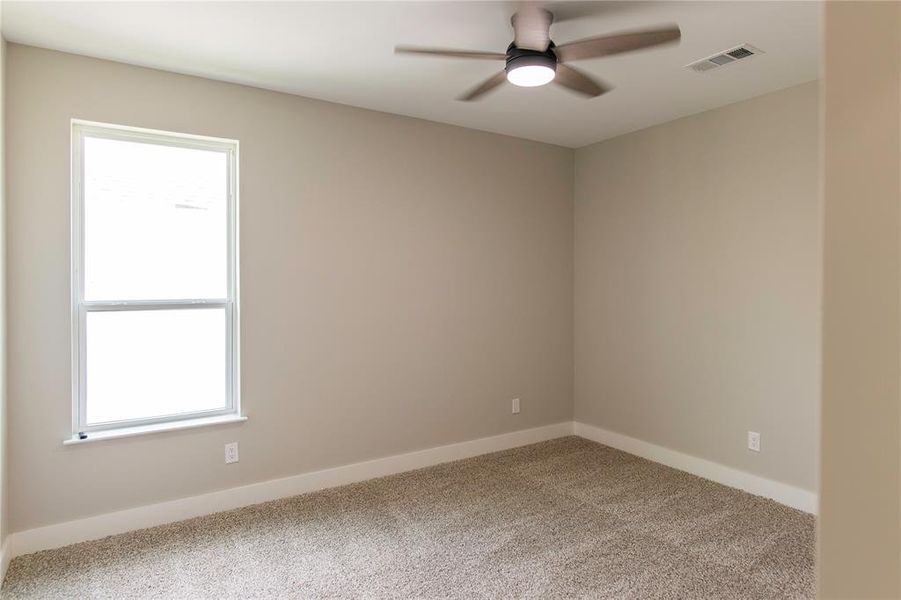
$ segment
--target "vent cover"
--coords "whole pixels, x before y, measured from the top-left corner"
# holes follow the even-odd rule
[[[764,53],[761,50],[749,44],[743,44],[743,45],[727,50],[687,65],[686,68],[700,73],[705,72],[743,60],[756,55]]]

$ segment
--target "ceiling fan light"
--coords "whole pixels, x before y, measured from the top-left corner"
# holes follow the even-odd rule
[[[508,81],[515,85],[523,87],[536,87],[552,82],[555,76],[557,59],[553,51],[553,42],[550,47],[542,52],[519,48],[512,44],[508,49],[505,69]]]
[[[507,78],[509,82],[515,85],[523,87],[535,87],[544,85],[553,81],[555,74],[555,70],[549,66],[541,65],[526,65],[507,70]]]

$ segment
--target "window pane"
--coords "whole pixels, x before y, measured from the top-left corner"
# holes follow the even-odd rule
[[[224,408],[226,404],[226,312],[224,308],[95,312],[87,313],[86,333],[87,353],[86,357],[87,417],[88,424],[163,416]]]
[[[85,300],[140,300],[203,298],[224,298],[227,294],[227,153],[136,142],[87,137],[84,141]]]

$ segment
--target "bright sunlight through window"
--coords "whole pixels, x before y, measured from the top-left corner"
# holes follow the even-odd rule
[[[74,432],[81,440],[96,432],[220,418],[239,414],[238,389],[236,211],[237,143],[233,141],[77,122],[73,123],[73,286]]]

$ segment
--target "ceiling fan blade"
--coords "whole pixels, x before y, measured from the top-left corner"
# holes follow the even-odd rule
[[[435,48],[429,48],[405,46],[397,46],[394,53],[403,54],[415,54],[454,58],[463,58],[489,60],[504,60],[506,56],[504,53],[462,50]]]
[[[553,21],[553,15],[539,4],[535,2],[523,2],[517,12],[512,16],[511,21],[514,31],[514,44],[519,48],[543,52],[548,48],[550,41],[550,27]]]
[[[479,99],[480,97],[502,84],[506,81],[506,75],[505,71],[501,71],[494,75],[466,93],[458,98],[460,101],[471,101]]]
[[[602,36],[568,43],[557,46],[554,51],[560,61],[569,61],[587,59],[618,54],[678,41],[682,35],[677,25],[671,25],[663,28]]]
[[[589,97],[596,97],[613,89],[596,81],[586,74],[567,65],[562,64],[558,64],[556,70],[554,82],[580,94]]]
[[[553,13],[553,23],[558,23],[592,17],[603,17],[610,16],[625,12],[638,12],[646,5],[637,3],[632,0],[606,0],[602,1],[594,0],[550,0],[544,2],[544,7]]]

